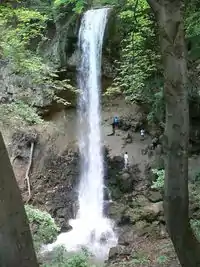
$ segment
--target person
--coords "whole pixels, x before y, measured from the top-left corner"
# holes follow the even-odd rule
[[[152,148],[154,151],[157,146],[159,142],[159,138],[158,137],[154,137],[156,138],[153,138],[152,143]]]
[[[145,132],[144,129],[141,129],[140,131],[141,139],[144,140],[144,136]]]
[[[124,157],[124,168],[127,169],[128,165],[128,154],[129,153],[125,152]]]
[[[113,120],[114,125],[118,127],[119,125],[119,119],[116,115]]]
[[[116,115],[113,119],[112,126],[112,131],[113,129],[112,135],[115,135],[115,130],[118,126],[119,128],[119,119]]]

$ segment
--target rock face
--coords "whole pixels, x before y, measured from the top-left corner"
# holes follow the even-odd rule
[[[77,197],[76,186],[78,185],[79,171],[78,167],[79,156],[76,152],[69,150],[65,150],[62,154],[58,156],[49,151],[49,157],[46,158],[44,164],[45,168],[44,168],[42,173],[34,178],[34,195],[32,201],[33,204],[38,206],[40,203],[44,203],[47,210],[53,217],[57,219],[62,228],[61,230],[67,230],[69,226],[68,225],[68,220],[75,217],[77,210],[76,204],[77,202]]]
[[[144,206],[139,204],[140,205],[136,205],[132,208],[124,204],[120,203],[113,202],[109,210],[109,216],[113,219],[114,219],[117,224],[117,225],[121,226],[122,225],[133,225],[137,222],[146,220],[145,221],[150,223],[154,221],[159,220],[159,216],[164,214],[163,213],[163,202],[151,203],[150,204],[146,198]]]
[[[107,151],[105,154],[105,162],[107,162],[106,170],[106,175],[105,180],[106,186],[108,186],[111,192],[113,200],[118,199],[125,193],[132,193],[136,184],[140,180],[139,176],[140,172],[138,166],[136,165],[131,166],[127,169],[124,169],[124,162],[123,157],[119,156],[115,156],[111,158],[110,159],[109,155]]]
[[[46,64],[58,74],[58,80],[68,79],[71,80],[70,84],[75,81],[74,68],[72,71],[68,61],[74,52],[76,47],[80,21],[80,16],[74,13],[70,7],[62,7],[59,14],[55,15],[55,19],[47,22],[46,35],[41,42],[37,39],[33,41],[33,54],[38,47],[38,50]],[[0,103],[9,103],[17,100],[21,100],[36,107],[41,111],[44,109],[50,109],[50,106],[64,108],[64,105],[59,104],[53,99],[54,93],[60,97],[63,97],[66,101],[71,102],[74,98],[74,94],[71,90],[50,84],[47,81],[39,83],[34,81],[29,75],[17,73],[17,72],[13,70],[9,60],[4,60],[0,60]],[[62,67],[66,71],[59,71]],[[31,49],[31,44],[29,48]],[[57,87],[55,91],[55,87]]]
[[[27,186],[24,180],[25,174],[29,160],[30,152],[30,146],[31,142],[35,141],[34,155],[32,162],[32,169],[29,175],[31,186],[31,198],[29,203],[46,209],[57,221],[62,228],[61,230],[69,230],[68,220],[74,217],[77,211],[77,187],[79,180],[79,155],[75,146],[73,149],[67,147],[58,155],[50,140],[50,147],[46,142],[42,143],[42,139],[39,133],[28,132],[28,133],[19,131],[13,135],[13,139],[9,147],[9,152],[11,159],[14,159],[13,164],[14,169],[24,200],[27,201]],[[37,139],[33,138],[37,135]]]

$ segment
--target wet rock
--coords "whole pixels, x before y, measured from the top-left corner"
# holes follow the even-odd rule
[[[113,202],[114,203],[110,203],[112,204],[110,205],[108,213],[109,217],[116,221],[122,220],[121,219],[121,218],[125,212],[126,208],[126,206],[125,205],[121,203]]]
[[[126,257],[131,255],[131,249],[125,246],[119,245],[118,246],[111,248],[109,252],[109,256],[108,259],[109,261],[116,260],[116,258],[121,257]]]
[[[157,202],[162,201],[163,198],[160,192],[158,191],[149,191],[148,195],[147,196],[148,200],[154,203]]]
[[[118,222],[118,226],[120,227],[121,226],[128,225],[132,224],[131,219],[129,215],[122,215],[119,221]]]
[[[60,233],[67,232],[71,231],[72,230],[72,226],[70,225],[69,225],[68,221],[64,220],[66,219],[60,218],[55,221],[60,225]]]
[[[65,216],[64,212],[65,214],[64,210],[64,206],[63,208],[60,208],[56,210],[56,216],[60,218],[64,218]]]
[[[116,202],[111,204],[108,214],[110,218],[111,218],[116,222],[117,226],[132,225],[137,221],[140,220],[142,214],[142,210],[138,209],[133,209],[121,203],[116,203]]]
[[[126,172],[124,172],[121,177],[122,177],[123,180],[126,181],[131,178],[131,177],[130,173]]]
[[[124,228],[119,236],[118,243],[120,245],[127,246],[131,244],[131,242],[132,244],[137,235],[135,229],[134,231],[133,227],[127,227],[125,228]]]

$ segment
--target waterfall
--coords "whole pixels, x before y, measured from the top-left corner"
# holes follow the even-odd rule
[[[78,217],[84,219],[90,218],[90,220],[97,220],[103,217],[103,160],[101,148],[100,119],[101,116],[100,111],[100,89],[101,61],[102,45],[108,10],[108,9],[91,10],[87,11],[83,18],[79,33],[79,47],[81,51],[81,60],[78,78],[79,82],[79,87],[81,90],[79,110],[80,126],[80,138],[79,142],[82,162],[81,171],[81,179],[79,193],[79,203],[80,207]]]
[[[80,92],[78,111],[79,121],[78,129],[79,133],[79,145],[81,156],[81,171],[79,191],[79,209],[75,219],[69,222],[73,229],[69,232],[60,234],[55,243],[49,246],[53,247],[59,245],[64,245],[68,251],[76,251],[83,247],[85,247],[98,258],[102,259],[106,259],[110,248],[116,245],[117,239],[113,230],[113,225],[112,221],[105,217],[103,213],[104,203],[104,172],[100,124],[101,122],[101,107],[100,103],[101,83],[101,64],[102,46],[105,28],[109,9],[107,8],[88,10],[83,16],[79,33],[79,48],[81,53],[80,64],[78,71],[78,81]]]

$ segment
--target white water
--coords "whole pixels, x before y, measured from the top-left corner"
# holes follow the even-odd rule
[[[104,175],[103,164],[103,160],[101,148],[101,133],[100,128],[101,118],[100,97],[101,59],[103,38],[109,9],[105,8],[87,11],[83,17],[79,33],[79,48],[81,51],[81,59],[78,74],[79,87],[81,91],[79,102],[79,144],[81,155],[81,173],[79,191],[79,210],[75,220],[71,220],[70,224],[74,229],[67,233],[60,234],[54,244],[48,246],[48,251],[59,245],[64,245],[68,251],[78,251],[81,247],[85,247],[99,259],[106,259],[110,248],[116,245],[117,239],[113,230],[113,224],[108,218],[104,217],[103,211],[104,201],[103,197],[104,193],[104,183],[103,179]]]

